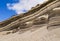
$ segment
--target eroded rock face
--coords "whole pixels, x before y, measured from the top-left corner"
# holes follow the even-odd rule
[[[47,22],[47,19],[44,17],[40,17],[42,18],[39,18],[35,20],[34,20],[33,24],[38,25],[39,24],[43,24]]]
[[[57,6],[57,9],[55,8],[52,10],[49,16],[49,20],[48,27],[49,30],[59,28],[60,26],[60,8],[59,10]]]
[[[44,7],[45,9],[42,10],[42,11],[39,11],[39,14],[37,10],[40,8],[36,9],[37,13],[35,12],[35,10],[31,10],[36,13],[35,13],[32,14],[36,14],[31,17],[31,14],[30,17],[27,16],[27,17],[26,16],[22,18],[21,18],[22,20],[19,19],[19,20],[17,20],[17,21],[13,22],[7,26],[7,31],[11,27],[12,30],[11,30],[6,33],[6,35],[3,36],[3,37],[0,37],[0,39],[1,41],[60,41],[60,32],[59,31],[60,31],[60,14],[59,13],[60,13],[60,10],[55,10],[55,8],[49,4],[49,6],[47,5],[47,7]],[[46,13],[48,14],[48,17],[46,16],[45,17],[41,17],[40,14],[45,15]],[[56,5],[58,4],[55,4],[56,2],[54,4],[54,6],[58,7]],[[4,30],[4,28],[3,29],[1,27],[0,30],[2,29],[2,30]],[[50,13],[50,9],[52,9]],[[12,27],[16,27],[12,29]],[[44,5],[46,5],[45,3]],[[60,4],[60,1],[59,4]],[[6,29],[5,29],[6,32]],[[51,4],[53,4],[51,3]],[[26,14],[26,15],[28,15]],[[35,17],[35,16],[37,16]],[[24,18],[26,18],[24,19]],[[30,19],[28,20],[28,19]],[[11,25],[13,25],[11,26]],[[0,32],[0,33],[2,33]],[[43,5],[42,5],[43,6]],[[51,6],[51,7],[50,6]],[[49,7],[50,7],[50,8]],[[53,8],[52,7],[53,7]],[[54,9],[53,8],[54,8]],[[49,11],[49,12],[48,11]],[[32,12],[31,12],[32,13]],[[47,12],[48,12],[48,13]],[[38,13],[38,14],[37,13]],[[33,16],[34,16],[34,17]],[[32,18],[33,17],[33,18]],[[47,18],[46,17],[47,17]],[[26,21],[27,20],[27,21]],[[22,22],[23,21],[23,22]],[[16,23],[16,24],[15,23]],[[14,24],[15,24],[15,25]],[[3,33],[4,33],[4,32]]]

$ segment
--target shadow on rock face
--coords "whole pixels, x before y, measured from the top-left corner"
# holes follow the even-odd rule
[[[44,24],[47,23],[47,19],[43,17],[42,17],[39,19],[34,20],[33,24],[36,25],[40,24]]]
[[[59,28],[60,28],[60,24],[59,26],[53,26],[47,27],[47,30],[51,31],[52,30]]]
[[[60,10],[58,9],[54,9],[54,10],[50,12],[49,16],[49,20],[48,18],[49,22],[47,28],[49,30],[53,30],[59,28],[60,28]]]

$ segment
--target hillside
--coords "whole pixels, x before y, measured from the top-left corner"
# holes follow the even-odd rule
[[[14,16],[11,18],[0,23],[0,41],[60,41],[60,9],[57,8],[60,8],[60,0],[54,0],[52,1],[53,0],[43,3],[45,4],[39,5],[36,7],[35,7],[29,11],[25,13],[20,15]]]

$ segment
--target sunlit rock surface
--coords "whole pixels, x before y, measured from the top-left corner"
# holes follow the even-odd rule
[[[40,5],[37,5],[38,7],[33,9],[33,10],[30,10],[29,12],[27,12],[27,14],[25,15],[23,14],[22,17],[20,17],[22,15],[15,16],[5,21],[4,21],[0,23],[0,41],[60,41],[60,9],[58,9],[60,7],[60,1],[59,0],[56,0],[52,2],[51,0],[50,3],[48,1],[47,4],[44,3],[44,4],[41,5],[45,7],[40,7]],[[33,13],[33,14],[28,14],[28,13]],[[16,17],[17,19],[15,19]],[[37,11],[37,10],[39,10]],[[48,3],[49,3],[49,4]],[[45,5],[45,6],[44,5]],[[8,23],[9,22],[9,23]]]

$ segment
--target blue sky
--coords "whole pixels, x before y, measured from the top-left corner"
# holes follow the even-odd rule
[[[33,7],[39,3],[44,3],[42,2],[46,0],[0,0],[0,22],[5,20],[9,18],[14,15],[27,12],[27,11],[31,9],[31,7]],[[32,3],[33,3],[33,4],[32,5]]]
[[[7,19],[11,17],[11,16],[16,14],[16,12],[12,10],[9,10],[6,5],[8,3],[12,3],[10,4],[15,3],[19,2],[18,1],[10,0],[0,0],[0,21],[6,20]]]

